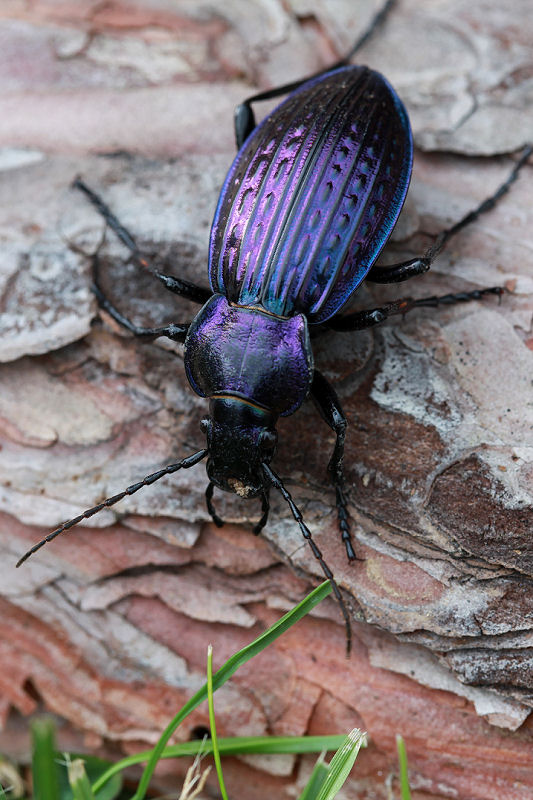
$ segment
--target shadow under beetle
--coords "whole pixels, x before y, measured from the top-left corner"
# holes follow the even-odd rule
[[[492,196],[450,228],[442,232],[422,257],[381,268],[374,263],[389,237],[403,205],[411,174],[413,144],[407,112],[397,94],[383,76],[367,67],[346,64],[391,6],[390,0],[345,59],[311,78],[251,96],[236,109],[235,127],[238,152],[222,188],[211,231],[209,255],[210,291],[153,269],[142,256],[134,240],[101,199],[79,179],[75,181],[132,254],[138,264],[148,269],[171,291],[203,305],[193,322],[146,329],[133,324],[104,296],[98,281],[98,253],[93,257],[95,293],[101,307],[130,332],[148,341],[161,336],[184,343],[186,376],[196,393],[209,399],[209,416],[201,421],[208,447],[152,474],[59,527],[31,549],[18,562],[17,567],[44,544],[76,524],[168,474],[191,467],[207,457],[207,508],[216,525],[222,524],[212,505],[214,487],[262,500],[262,516],[254,530],[257,534],[268,521],[270,487],[280,491],[332,587],[345,619],[348,651],[352,640],[349,615],[336,582],[289,492],[270,465],[276,449],[278,417],[293,414],[309,395],[337,438],[327,469],[335,489],[339,526],[349,560],[356,558],[351,539],[343,477],[343,460],[346,420],[335,391],[314,367],[310,334],[325,330],[350,331],[368,328],[417,307],[456,303],[504,293],[501,286],[416,300],[404,298],[380,307],[343,315],[339,313],[364,279],[379,283],[396,283],[424,273],[449,239],[494,204],[507,191],[532,151],[527,147],[505,182]],[[285,94],[290,96],[256,126],[251,103]]]

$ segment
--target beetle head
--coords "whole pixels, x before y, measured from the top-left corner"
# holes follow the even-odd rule
[[[210,406],[211,416],[201,421],[202,427],[206,434],[208,450],[207,473],[210,481],[223,490],[236,493],[243,497],[254,497],[264,492],[264,479],[261,464],[270,462],[275,452],[277,437],[275,426],[276,417],[273,413],[237,396],[211,397]]]

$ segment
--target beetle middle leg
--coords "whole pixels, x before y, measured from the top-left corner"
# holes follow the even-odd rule
[[[168,274],[162,273],[153,267],[141,252],[132,235],[120,222],[103,200],[78,177],[73,183],[73,187],[78,189],[84,193],[94,207],[120,240],[130,252],[133,260],[136,265],[150,272],[170,291],[192,301],[203,305],[213,295],[210,290]]]
[[[344,482],[343,463],[345,434],[347,422],[340,403],[335,391],[321,373],[315,369],[311,389],[311,396],[322,418],[332,428],[336,435],[336,440],[333,452],[328,465],[328,472],[335,489],[338,520],[342,540],[345,544],[348,560],[355,560],[356,556],[353,545],[348,519],[347,504],[344,489]]]
[[[184,343],[189,326],[189,324],[179,324],[171,323],[165,326],[149,328],[138,326],[132,322],[119,311],[106,297],[99,284],[99,258],[97,252],[93,257],[93,284],[91,288],[97,299],[99,306],[111,316],[115,321],[134,335],[147,341],[151,341],[160,337],[165,337],[177,342]]]
[[[533,146],[529,145],[524,148],[519,159],[513,167],[506,180],[500,185],[496,191],[454,224],[440,233],[422,257],[387,266],[373,266],[366,277],[367,281],[381,284],[401,282],[424,273],[428,270],[435,259],[451,238],[468,225],[476,220],[482,214],[494,208],[503,195],[507,193],[518,176],[520,171],[526,164],[533,151]]]
[[[324,323],[323,328],[343,332],[366,329],[382,323],[392,316],[403,315],[416,308],[423,307],[436,307],[444,305],[452,305],[481,299],[484,295],[492,294],[500,297],[507,291],[501,287],[490,287],[464,292],[414,299],[409,297],[400,299],[376,308],[358,311],[350,314],[338,315]]]

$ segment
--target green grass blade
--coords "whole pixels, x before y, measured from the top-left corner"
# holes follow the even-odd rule
[[[74,800],[95,800],[85,768],[84,763],[82,759],[77,759],[68,763],[67,768],[69,784],[72,790]]]
[[[344,744],[334,755],[329,765],[328,774],[317,796],[317,800],[332,800],[340,790],[353,766],[359,751],[362,745],[366,744],[366,738],[364,733],[357,729],[353,729],[347,736]]]
[[[400,783],[402,800],[411,800],[411,795],[408,777],[408,770],[407,757],[405,743],[402,736],[398,735],[397,734],[396,739],[400,770]]]
[[[94,756],[85,754],[74,754],[65,754],[65,758],[59,764],[59,772],[60,794],[61,800],[73,800],[73,793],[69,775],[69,768],[72,762],[76,760],[82,760],[89,785],[95,783],[99,777],[109,770],[112,765],[108,762]],[[96,793],[92,792],[96,800],[113,800],[120,795],[122,787],[122,777],[119,773],[112,776],[107,780],[105,786]]]
[[[56,761],[57,754],[55,748],[54,725],[51,719],[42,718],[34,721],[31,728],[32,734],[32,772],[34,800],[60,800],[58,767]]]
[[[213,691],[217,690],[234,674],[237,669],[267,647],[293,625],[308,613],[333,590],[329,581],[325,581],[312,592],[300,603],[254,641],[234,655],[213,675]],[[182,721],[207,698],[207,689],[205,685],[188,701],[168,725],[155,748],[150,753],[149,759],[140,781],[138,788],[132,800],[143,800],[147,791],[151,777],[169,739]],[[110,770],[93,784],[93,793],[104,785],[110,775]]]
[[[322,755],[318,760],[305,787],[298,800],[316,800],[317,797],[326,779],[328,772],[328,767],[324,762]],[[346,737],[342,736],[343,742]]]
[[[223,800],[228,800],[228,798],[223,777],[220,755],[217,739],[214,706],[213,677],[212,666],[212,646],[209,644],[207,656],[207,683],[208,703],[210,727],[211,739],[216,770],[220,789]]]
[[[292,754],[313,753],[336,750],[344,743],[346,735],[337,735],[301,737],[238,737],[218,738],[218,744],[221,755],[263,754]],[[97,791],[108,781],[126,768],[147,762],[154,750],[146,750],[123,759],[110,766],[106,772],[93,785],[93,791]],[[212,742],[190,741],[173,745],[167,746],[161,754],[161,758],[173,758],[197,755],[200,751],[207,755],[212,754]]]

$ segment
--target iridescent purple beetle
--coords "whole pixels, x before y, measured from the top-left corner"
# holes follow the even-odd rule
[[[270,487],[279,489],[332,586],[343,612],[350,644],[349,615],[333,577],[287,489],[270,465],[276,449],[278,417],[293,414],[309,395],[337,437],[328,468],[335,490],[339,525],[349,560],[356,558],[350,534],[343,476],[343,457],[346,420],[335,391],[314,367],[309,330],[361,330],[416,307],[455,303],[504,292],[500,287],[416,300],[405,298],[381,307],[343,315],[339,314],[363,280],[394,284],[425,272],[449,238],[487,209],[508,189],[532,150],[527,147],[505,184],[491,197],[449,229],[442,232],[423,257],[382,268],[374,265],[396,222],[407,192],[412,167],[412,138],[407,114],[399,97],[382,75],[363,66],[349,66],[345,63],[367,37],[366,33],[342,62],[308,80],[268,91],[247,99],[236,111],[236,136],[239,150],[222,188],[211,231],[209,262],[210,291],[154,270],[141,255],[134,240],[99,197],[79,179],[74,184],[85,193],[142,267],[149,268],[169,290],[204,305],[191,323],[144,329],[132,323],[104,296],[98,281],[98,256],[94,255],[95,291],[102,308],[129,331],[149,341],[161,335],[185,344],[185,369],[194,392],[209,399],[210,415],[201,422],[207,437],[207,447],[152,474],[59,527],[31,549],[19,560],[18,565],[55,536],[167,474],[192,466],[207,457],[207,509],[217,525],[223,524],[212,504],[214,487],[248,498],[261,496],[263,513],[254,530],[257,534],[268,521]],[[256,128],[250,103],[293,92]],[[372,31],[390,5],[390,1],[374,22]]]

